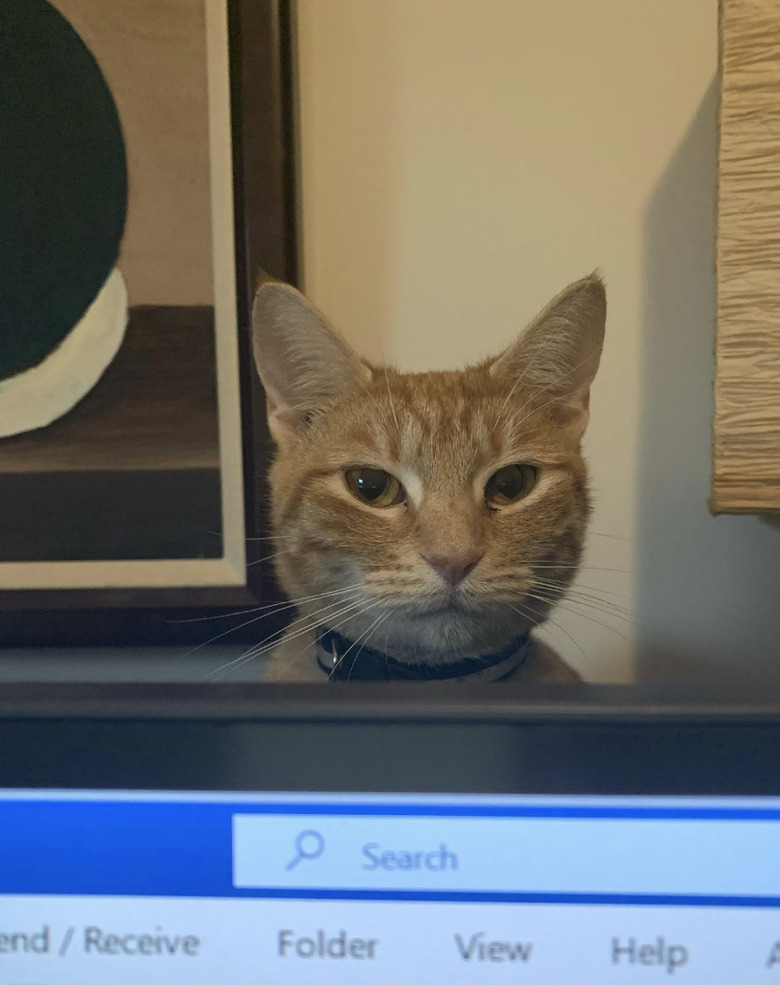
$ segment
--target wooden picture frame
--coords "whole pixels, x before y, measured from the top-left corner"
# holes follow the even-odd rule
[[[202,0],[212,20],[224,10],[229,69],[224,78],[224,95],[230,102],[229,131],[233,211],[214,220],[228,223],[235,255],[235,342],[237,349],[236,427],[235,440],[243,481],[236,497],[222,511],[240,509],[243,517],[240,551],[242,562],[228,579],[202,579],[186,570],[188,561],[176,561],[182,573],[178,585],[144,575],[125,585],[108,577],[102,587],[74,578],[68,587],[0,587],[0,626],[4,645],[103,645],[203,643],[211,634],[198,619],[272,603],[280,599],[270,566],[261,559],[272,552],[266,540],[268,528],[265,482],[269,451],[264,395],[254,367],[251,346],[251,305],[258,271],[263,270],[293,284],[297,281],[292,80],[292,17],[289,0]],[[230,640],[255,639],[257,634],[234,619],[218,625],[233,629]],[[268,634],[270,620],[264,623],[263,635]]]
[[[715,406],[711,508],[714,513],[753,513],[780,516],[780,252],[777,233],[780,213],[780,4],[777,0],[720,0],[721,91],[720,95],[717,224],[717,320]]]

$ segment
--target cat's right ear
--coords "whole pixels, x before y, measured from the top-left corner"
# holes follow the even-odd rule
[[[276,444],[288,444],[296,439],[312,415],[328,403],[370,379],[370,371],[352,351],[343,339],[330,327],[322,314],[295,288],[275,280],[263,279],[258,286],[253,307],[253,345],[256,365],[267,396],[269,427]]]

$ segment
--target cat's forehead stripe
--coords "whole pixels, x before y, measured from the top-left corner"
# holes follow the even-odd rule
[[[485,471],[512,455],[554,465],[563,463],[568,456],[560,449],[544,418],[529,408],[529,395],[520,388],[507,399],[506,387],[497,387],[494,381],[478,370],[467,373],[404,376],[391,373],[358,392],[342,405],[347,413],[330,418],[335,426],[327,440],[327,455],[337,468],[347,463],[372,465],[392,471],[404,485],[411,500],[419,503],[425,491],[460,492]]]
[[[456,406],[445,406],[443,401],[430,399],[407,402],[400,408],[396,403],[396,416],[378,415],[374,423],[385,460],[405,487],[412,502],[419,505],[425,489],[453,489],[469,481],[474,471],[499,452],[504,443],[504,428],[495,428],[496,412],[485,415],[485,408],[466,401],[461,397],[454,402]]]

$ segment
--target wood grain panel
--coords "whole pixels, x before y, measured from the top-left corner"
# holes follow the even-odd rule
[[[760,512],[780,510],[780,0],[721,0],[721,81],[717,265],[718,294],[717,369],[715,392],[714,462],[711,506],[714,512]]]

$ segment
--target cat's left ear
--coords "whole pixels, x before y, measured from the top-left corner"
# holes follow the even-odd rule
[[[581,437],[587,425],[590,387],[599,365],[604,339],[606,316],[606,293],[602,280],[594,274],[572,284],[551,301],[522,334],[489,368],[491,375],[504,378],[522,399],[535,398],[553,412],[559,422],[576,438]]]
[[[256,364],[267,396],[269,428],[277,444],[286,444],[295,440],[305,427],[311,416],[327,404],[349,392],[370,378],[370,371],[335,330],[327,322],[324,316],[297,290],[289,285],[264,277],[258,286],[253,307],[253,345]]]

